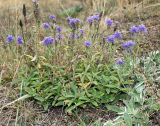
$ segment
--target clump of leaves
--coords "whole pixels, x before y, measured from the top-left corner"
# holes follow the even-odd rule
[[[144,126],[148,126],[150,123],[149,116],[150,118],[150,113],[154,111],[158,110],[158,106],[160,106],[151,98],[145,98],[144,94],[143,96],[142,93],[143,92],[138,92],[138,90],[140,91],[144,91],[140,89],[142,89],[142,86],[138,85],[140,86],[136,87],[136,90],[130,94],[131,97],[129,101],[125,100],[123,100],[124,106],[120,107],[112,105],[113,106],[108,106],[108,108],[109,110],[117,112],[119,116],[116,119],[112,121],[110,120],[105,123],[104,126],[119,126],[123,125],[130,126],[136,125],[135,126],[143,125]]]
[[[82,59],[77,61],[74,68],[74,71],[68,73],[68,65],[62,67],[54,65],[49,64],[39,57],[39,59],[35,60],[34,66],[30,68],[28,66],[22,67],[21,71],[19,74],[19,79],[23,81],[23,93],[28,94],[40,103],[40,104],[44,106],[45,110],[52,106],[64,106],[67,112],[71,113],[75,109],[78,107],[92,106],[93,107],[100,107],[104,104],[112,102],[118,100],[118,96],[125,94],[130,91],[134,82],[130,76],[130,72],[124,72],[130,70],[130,67],[124,65],[124,67],[118,67],[114,64],[97,64],[94,59],[90,61]],[[121,69],[121,73],[120,70],[118,70]]]
[[[124,106],[119,107],[119,106],[112,105],[108,105],[107,107],[109,110],[117,112],[119,116],[114,120],[112,121],[110,120],[105,123],[104,126],[118,126],[125,125],[130,126],[134,125],[136,126],[141,125],[146,126],[150,125],[150,119],[149,121],[150,114],[154,112],[154,111],[158,111],[160,110],[160,106],[158,102],[156,102],[157,98],[157,96],[149,94],[147,86],[148,85],[147,81],[151,81],[153,85],[154,86],[158,84],[157,81],[159,78],[160,77],[156,75],[159,74],[159,60],[160,54],[159,56],[159,51],[155,51],[157,52],[152,52],[146,57],[141,58],[136,62],[140,63],[141,67],[144,71],[143,72],[144,74],[135,74],[137,83],[131,92],[128,92],[129,96],[130,96],[130,100],[123,100]],[[143,76],[147,76],[147,80],[145,77]],[[155,69],[152,68],[155,67]]]

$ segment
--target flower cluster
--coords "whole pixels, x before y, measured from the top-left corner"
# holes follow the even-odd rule
[[[24,40],[23,42],[23,37],[22,36],[18,36],[17,39],[17,44],[19,45],[23,44]]]
[[[90,41],[85,41],[84,44],[86,47],[90,47],[92,44],[92,42]]]
[[[54,42],[56,43],[63,39],[62,31],[62,27],[56,24],[56,16],[50,14],[49,19],[54,22],[46,22],[42,24],[42,27],[47,30],[48,29],[52,26],[54,26],[55,34],[53,34],[54,38],[50,36],[48,37],[44,37],[43,41],[42,39],[42,43],[45,47],[46,46],[52,45]],[[80,28],[79,25],[81,21],[77,18],[68,17],[67,20],[67,21],[69,25],[72,30],[73,31],[69,34],[66,35],[69,36],[70,39],[78,39],[83,37],[84,35],[84,29]],[[119,40],[123,38],[123,36],[122,32],[118,31],[115,31],[115,32],[107,37],[104,37],[105,41],[109,43],[114,44],[116,40]],[[143,24],[139,25],[135,25],[131,27],[130,26],[129,32],[133,34],[138,33],[147,33],[148,31],[145,25]],[[137,43],[131,40],[122,43],[121,46],[124,49],[128,51],[126,52],[131,52],[132,50],[136,44]],[[87,22],[90,24],[94,23],[98,23],[101,19],[101,18],[100,14],[95,14],[97,15],[94,15],[87,17]],[[6,42],[9,43],[13,42],[15,39],[13,35],[8,35],[6,38]],[[22,36],[18,36],[16,41],[18,45],[20,45],[24,43],[23,37]],[[113,25],[113,20],[109,18],[105,20],[105,24],[110,27]],[[115,63],[118,65],[122,65],[126,62],[122,59],[120,58],[118,59],[117,59]],[[91,47],[92,43],[92,41],[85,41],[84,44],[85,47],[87,48]],[[39,0],[35,0],[32,2],[36,2]]]
[[[57,33],[61,33],[62,31],[62,27],[58,26],[56,26],[56,31]]]
[[[42,24],[42,27],[45,29],[49,29],[50,28],[50,24],[47,22],[46,22]]]
[[[80,19],[76,18],[69,17],[68,16],[67,21],[69,25],[72,29],[76,29],[77,28],[79,23],[80,23]]]
[[[143,24],[142,24],[138,26],[139,32],[142,32],[147,33],[148,30],[147,29],[145,25]]]
[[[126,49],[131,49],[137,44],[135,42],[130,40],[131,41],[124,42],[122,45],[123,48]]]
[[[14,41],[14,36],[12,35],[8,35],[7,37],[7,41],[6,39],[7,43],[10,43]]]
[[[120,58],[116,60],[116,64],[119,65],[123,65],[125,63],[124,60],[123,60]]]
[[[108,26],[112,26],[113,24],[113,20],[109,18],[105,20],[105,24]]]
[[[53,44],[54,42],[54,38],[49,36],[50,37],[45,37],[42,42],[43,44],[43,45],[47,46]]]
[[[112,35],[108,36],[106,39],[107,42],[110,43],[114,44],[116,39],[122,39],[122,33],[117,31]]]
[[[115,36],[113,35],[111,35],[106,38],[106,39],[108,43],[110,43],[114,44],[115,40]]]
[[[56,21],[56,16],[54,15],[50,15],[49,18],[50,19],[54,21]]]
[[[87,17],[87,21],[90,25],[91,24],[95,22],[99,22],[100,20],[100,15],[98,14],[95,15]]]
[[[147,33],[147,29],[145,25],[142,24],[138,26],[133,26],[128,30],[132,33],[137,33],[142,32],[143,33]]]
[[[116,32],[113,34],[114,38],[118,39],[122,39],[122,33],[117,31],[118,32]]]
[[[6,42],[9,43],[10,43],[14,41],[14,36],[12,35],[8,35],[6,39]],[[17,44],[20,45],[24,43],[23,37],[22,36],[18,36],[17,39]]]

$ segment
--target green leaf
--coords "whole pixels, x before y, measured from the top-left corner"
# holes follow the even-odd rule
[[[124,120],[127,124],[127,126],[132,126],[132,119],[129,114],[125,112],[124,115]]]
[[[49,104],[47,103],[43,105],[44,110],[47,111],[49,107]]]
[[[62,101],[60,101],[56,103],[55,106],[63,106],[64,104],[64,102]]]
[[[98,107],[99,106],[97,102],[95,101],[90,102],[96,107]]]
[[[35,96],[34,98],[39,101],[42,102],[46,101],[45,100],[44,98],[39,96]]]
[[[114,76],[110,76],[110,78],[109,76],[110,80],[119,82],[119,79],[118,78]]]
[[[123,112],[123,108],[122,110],[120,107],[113,105],[108,105],[106,106],[108,110],[113,111],[119,113]]]
[[[77,107],[85,103],[85,101],[81,101],[72,106],[67,108],[67,110],[66,108],[67,113],[72,113],[73,110]]]

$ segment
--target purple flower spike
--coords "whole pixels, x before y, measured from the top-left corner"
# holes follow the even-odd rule
[[[92,44],[92,42],[90,41],[85,41],[84,44],[86,47],[90,47]]]
[[[17,39],[17,44],[19,45],[23,44],[24,40],[23,42],[23,37],[22,36],[18,36]]]
[[[7,41],[6,39],[7,43],[10,43],[14,41],[14,36],[12,35],[8,35],[7,37]]]
[[[56,21],[56,16],[55,15],[51,15],[50,14],[49,19]]]
[[[54,42],[54,38],[50,37],[45,37],[42,42],[43,44],[43,45],[47,46],[53,44]]]
[[[107,26],[112,26],[113,22],[113,20],[109,18],[110,19],[106,19],[105,22]]]
[[[135,42],[130,40],[131,41],[128,41],[122,44],[122,47],[125,49],[130,49],[134,47],[136,43]]]
[[[147,33],[147,29],[145,25],[143,24],[142,24],[138,26],[139,32]]]
[[[132,33],[138,33],[139,32],[139,28],[136,26],[132,26],[129,31]]]
[[[106,38],[106,39],[108,43],[114,43],[115,41],[115,36],[113,35],[111,35]]]
[[[43,23],[42,26],[44,29],[49,29],[50,27],[49,23],[45,22],[47,23]]]
[[[117,59],[116,62],[117,65],[123,65],[125,62],[120,58],[121,59]]]
[[[115,32],[114,35],[115,38],[118,39],[122,39],[122,33],[120,32]]]

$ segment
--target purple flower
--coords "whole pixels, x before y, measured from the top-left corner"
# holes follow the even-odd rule
[[[106,39],[108,43],[114,43],[115,41],[115,36],[113,35],[111,35],[106,38]]]
[[[116,60],[116,64],[119,65],[123,65],[125,62],[120,58]]]
[[[132,26],[129,31],[132,33],[138,33],[139,32],[139,28],[136,26]]]
[[[87,17],[87,22],[91,24],[94,22],[99,22],[100,20],[100,15],[98,14],[95,15]]]
[[[17,44],[19,45],[23,44],[24,40],[23,42],[23,37],[22,36],[18,36],[17,39]]]
[[[100,22],[100,16],[101,15],[97,14],[92,16],[93,20],[98,22],[99,20]]]
[[[90,41],[85,41],[84,44],[86,47],[90,47],[92,44],[92,42]]]
[[[43,45],[47,46],[53,44],[54,42],[54,38],[50,37],[45,37],[42,42],[43,44]]]
[[[87,22],[91,24],[92,22],[93,24],[93,20],[94,21],[92,16],[88,16],[90,17],[87,17]]]
[[[112,26],[113,22],[113,20],[109,18],[110,19],[106,19],[105,21],[106,25],[111,26]]]
[[[49,29],[50,27],[49,23],[45,22],[47,23],[43,23],[42,26],[44,29]]]
[[[56,26],[56,32],[61,33],[62,31],[62,27],[58,26]]]
[[[10,43],[14,41],[14,36],[12,35],[8,35],[7,37],[7,41],[6,39],[7,43]]]
[[[114,35],[115,38],[118,39],[122,39],[122,33],[120,32],[115,32]]]
[[[147,33],[147,29],[145,25],[143,24],[142,24],[138,26],[139,32],[142,32]]]
[[[134,47],[136,43],[135,42],[130,40],[131,41],[128,41],[122,44],[122,47],[125,49],[130,49]]]
[[[55,15],[51,15],[50,14],[49,19],[56,21],[56,16]]]
[[[68,23],[71,28],[75,29],[78,24],[80,23],[80,19],[76,18],[74,18],[68,17],[67,19]]]

